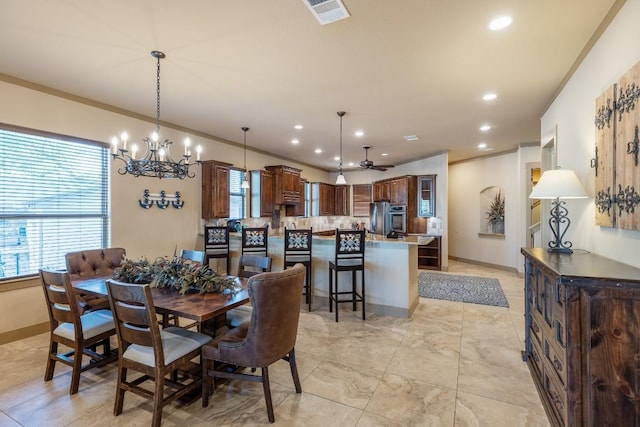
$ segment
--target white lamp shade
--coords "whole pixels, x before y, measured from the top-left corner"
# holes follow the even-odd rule
[[[337,177],[336,181],[336,185],[347,185],[346,180],[343,174],[341,172]]]
[[[242,189],[246,189],[250,188],[249,182],[248,182],[245,177],[245,179],[242,181],[241,186]]]
[[[557,169],[553,170],[548,170],[544,172],[537,184],[533,189],[529,197],[531,199],[570,199],[587,198],[588,196],[574,171],[565,169]]]

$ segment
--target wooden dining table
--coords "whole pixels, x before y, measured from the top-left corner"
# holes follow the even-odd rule
[[[236,307],[240,306],[249,302],[249,298],[246,286],[247,282],[246,278],[232,277],[237,283],[241,290],[233,294],[227,294],[211,292],[201,294],[196,290],[181,294],[176,289],[170,288],[151,288],[151,292],[155,309],[158,314],[166,314],[194,320],[196,322],[203,323],[208,320],[213,319]],[[106,281],[111,277],[101,277],[71,281],[73,286],[80,291],[97,296],[107,297]]]

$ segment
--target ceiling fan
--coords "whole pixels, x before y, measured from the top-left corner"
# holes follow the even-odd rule
[[[365,150],[365,160],[361,161],[359,166],[363,169],[368,169],[381,171],[385,171],[390,168],[394,168],[394,165],[374,165],[374,162],[368,159],[368,151],[371,147],[367,145],[361,147]]]

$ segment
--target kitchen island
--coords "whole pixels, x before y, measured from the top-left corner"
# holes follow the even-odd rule
[[[390,239],[383,236],[368,234],[366,239],[365,254],[365,292],[367,303],[366,312],[401,317],[410,317],[418,303],[418,288],[417,277],[418,273],[417,258],[418,236],[409,236],[403,239]],[[335,237],[331,236],[313,235],[313,277],[312,300],[314,305],[328,306],[329,261],[334,260],[335,246]],[[283,269],[284,235],[269,231],[269,256],[273,258],[272,270],[278,271]],[[231,233],[230,245],[231,257],[231,273],[235,274],[241,247],[239,233]],[[340,281],[346,286],[347,281],[346,277]],[[339,273],[346,275],[350,273]]]

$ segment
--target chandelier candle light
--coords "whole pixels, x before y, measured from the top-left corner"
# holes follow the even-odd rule
[[[343,166],[342,140],[342,121],[343,117],[346,113],[344,111],[343,111],[336,112],[340,119],[340,133],[339,131],[340,139],[340,152],[339,171],[339,175],[337,176],[336,183],[338,185],[347,185],[346,180],[343,174],[342,166]]]
[[[573,170],[556,169],[545,171],[529,196],[530,199],[549,199],[553,200],[550,215],[549,224],[555,239],[549,242],[548,252],[563,253],[572,253],[572,243],[569,241],[562,241],[570,224],[570,220],[568,217],[568,211],[565,206],[565,202],[559,199],[572,199],[587,198],[588,196]]]
[[[194,173],[189,171],[191,152],[191,141],[186,137],[184,141],[184,153],[179,161],[175,161],[170,153],[170,146],[174,143],[166,138],[161,142],[160,133],[160,60],[166,57],[165,53],[153,50],[150,54],[157,59],[156,122],[156,130],[148,137],[142,138],[146,148],[141,158],[137,158],[138,150],[137,144],[131,145],[131,152],[126,149],[129,137],[127,132],[122,132],[120,138],[113,136],[111,143],[113,160],[119,159],[125,163],[125,167],[118,170],[119,174],[123,175],[128,173],[136,177],[142,176],[162,178],[176,178],[183,179],[187,177],[191,178],[196,177]],[[196,148],[196,162],[200,162],[202,148],[199,144]]]

